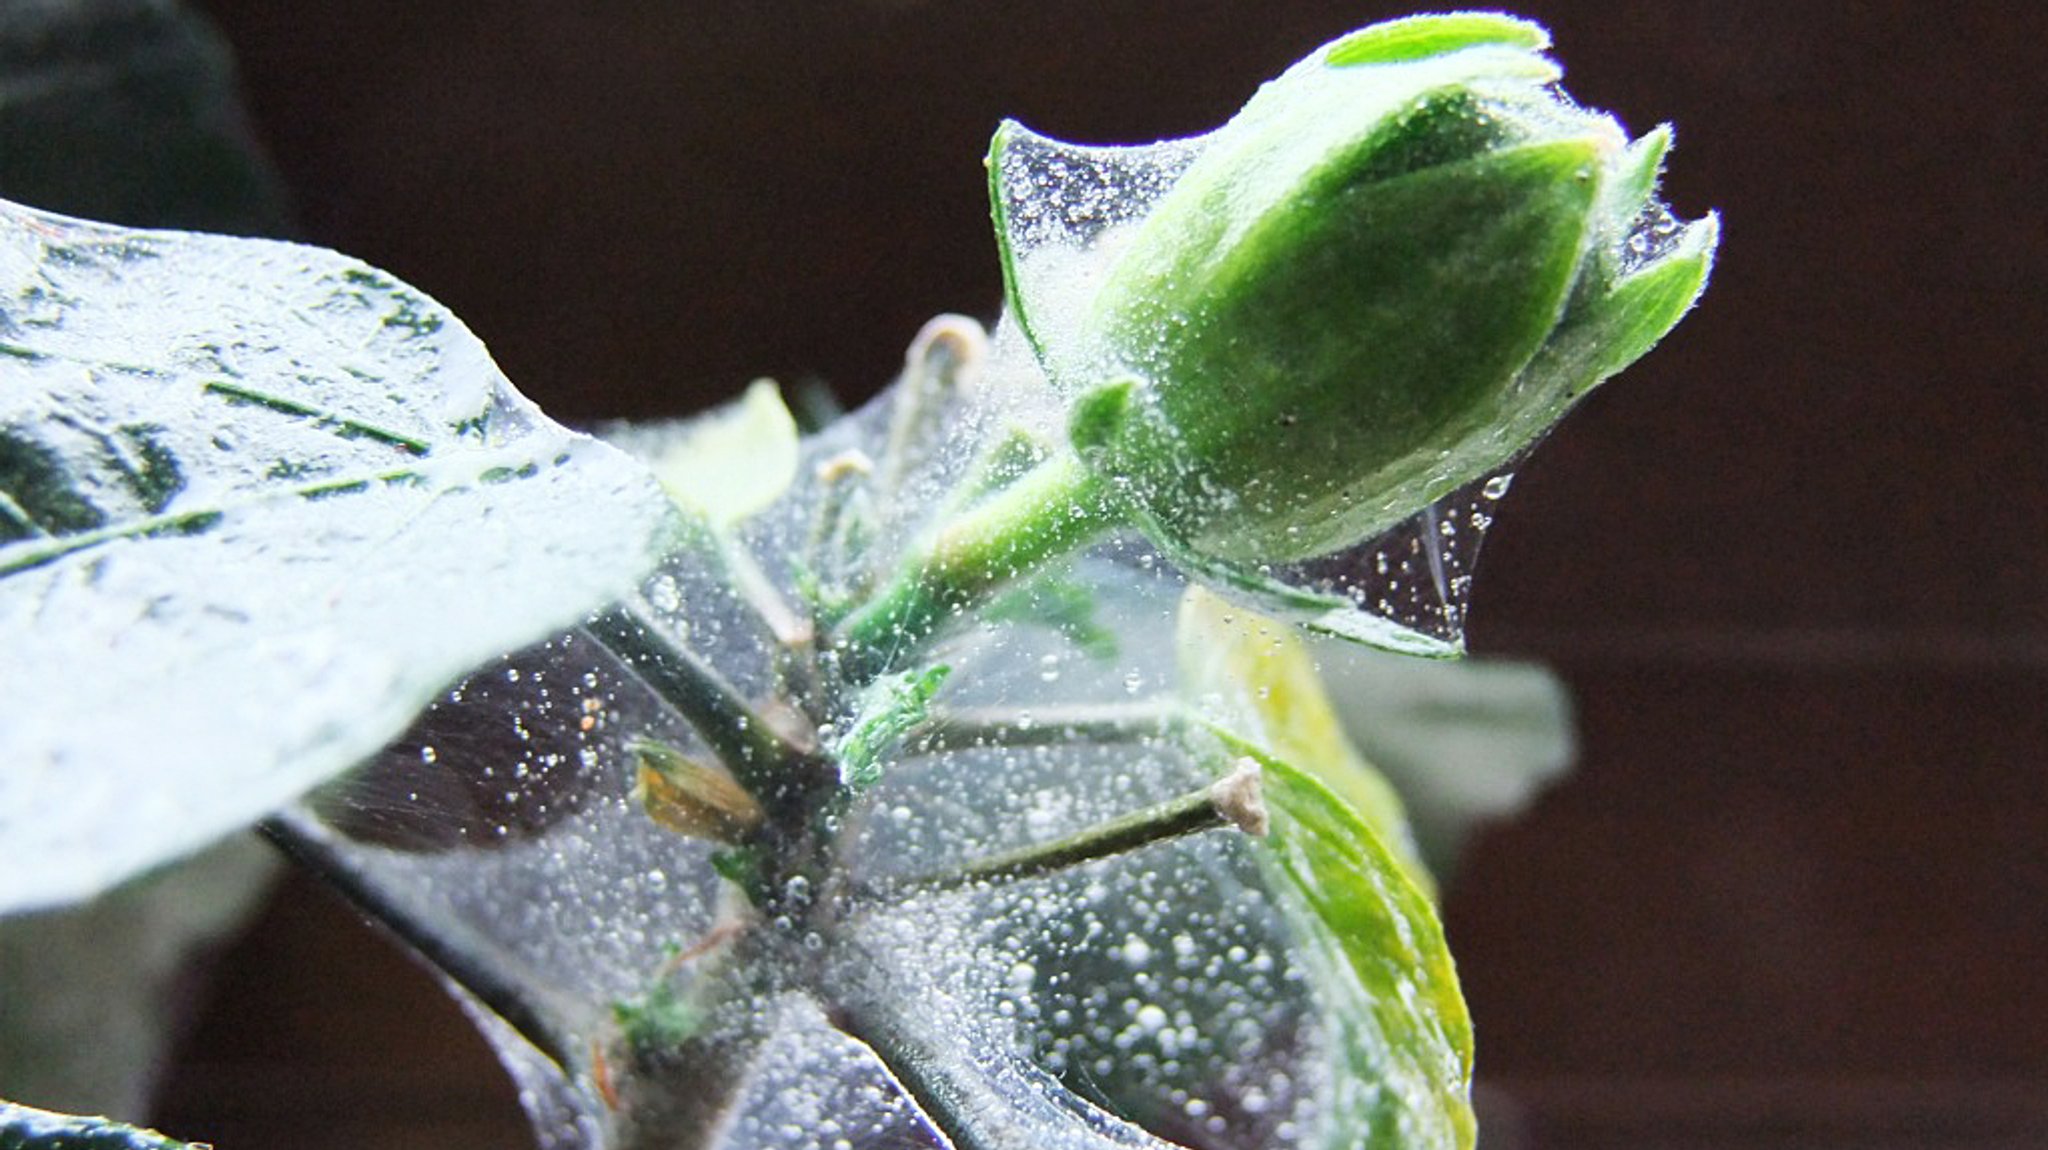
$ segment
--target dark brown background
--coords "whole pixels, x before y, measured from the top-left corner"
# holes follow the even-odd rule
[[[2048,1147],[2048,455],[2048,402],[2038,377],[2048,292],[2042,137],[2044,19],[2036,6],[1667,2],[1525,5],[1553,28],[1576,95],[1638,128],[1669,118],[1682,129],[1666,193],[1682,214],[1725,213],[1724,256],[1704,306],[1650,359],[1586,404],[1528,464],[1489,545],[1474,611],[1474,647],[1553,660],[1578,692],[1585,745],[1580,771],[1517,824],[1484,837],[1450,892],[1447,917],[1478,1027],[1490,1146]],[[854,397],[886,380],[916,324],[940,309],[988,314],[999,296],[978,159],[1002,114],[1071,140],[1122,141],[1191,133],[1219,123],[1258,82],[1324,40],[1396,9],[1306,0],[609,3],[212,0],[204,5],[240,51],[252,106],[311,238],[394,270],[464,315],[526,392],[566,418],[677,413],[731,394],[756,373],[822,377]],[[438,990],[308,884],[293,883],[228,962],[226,991],[183,1048],[163,1122],[226,1147],[517,1148],[526,1138],[510,1090]]]

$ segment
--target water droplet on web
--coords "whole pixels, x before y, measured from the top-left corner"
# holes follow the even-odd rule
[[[681,611],[683,604],[680,588],[675,578],[671,575],[663,574],[657,576],[647,584],[645,591],[650,603],[658,610],[664,613],[673,613]]]
[[[1622,275],[1630,274],[1674,249],[1684,226],[1662,202],[1653,197],[1634,221],[1622,246],[1619,270]]]

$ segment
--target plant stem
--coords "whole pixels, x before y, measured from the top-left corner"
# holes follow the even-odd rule
[[[1003,585],[1076,548],[1122,519],[1105,489],[1071,452],[1061,452],[966,514],[946,525],[923,553],[915,553],[876,596],[841,623],[835,636],[844,672],[854,682],[865,682],[900,666],[945,620]]]
[[[811,623],[793,609],[747,550],[732,539],[721,539],[718,544],[730,585],[765,624],[779,645],[788,650],[807,649],[814,640]]]
[[[830,1015],[834,1025],[869,1048],[953,1147],[963,1150],[1040,1150],[1046,1130],[1016,1112],[1016,1102],[993,1087],[984,1069],[955,1052],[959,1039],[909,1005],[908,997],[884,992],[857,995],[833,1005]]]
[[[730,532],[715,529],[700,513],[678,505],[685,525],[683,540],[676,547],[718,579],[753,612],[756,620],[786,649],[809,648],[815,639],[810,620],[795,611],[761,569],[751,553]]]
[[[920,461],[945,441],[953,406],[990,352],[987,334],[977,321],[956,315],[940,315],[927,322],[919,331],[906,352],[904,369],[897,385],[888,435],[879,460],[875,487],[885,501],[896,498],[904,480]]]
[[[870,1049],[904,1091],[955,1150],[1029,1150],[1153,1146],[1159,1143],[1109,1113],[1055,1098],[1059,1085],[1014,1048],[1008,1025],[964,1014],[971,1007],[942,995],[934,1002],[926,976],[889,945],[844,938],[841,960],[829,965],[815,990],[832,1024]]]
[[[1091,745],[1135,742],[1167,734],[1179,719],[1179,704],[1151,699],[1130,702],[1090,704],[1081,703],[1029,708],[1005,707],[931,708],[928,720],[907,734],[902,744],[915,754],[993,747],[1009,748],[1060,745],[1076,742]]]
[[[523,984],[485,961],[481,955],[456,946],[445,923],[427,924],[384,895],[381,888],[355,870],[329,842],[294,825],[289,816],[279,815],[258,823],[258,831],[288,856],[320,876],[324,882],[376,924],[391,934],[437,971],[470,994],[566,1073],[575,1067],[564,1044],[562,1028],[552,1023],[533,1000],[535,987]]]
[[[621,603],[594,615],[585,623],[586,630],[688,719],[745,789],[764,801],[784,791],[794,773],[810,763],[811,756],[782,737],[720,674],[693,651],[668,639],[660,625],[629,604]]]
[[[1038,877],[1203,831],[1231,826],[1259,836],[1266,832],[1266,814],[1259,791],[1259,768],[1249,758],[1240,760],[1233,771],[1211,785],[1058,839],[978,860],[958,870],[899,881],[890,886],[891,893],[943,892],[982,884]]]
[[[871,518],[863,507],[874,468],[874,462],[864,452],[850,448],[819,462],[814,473],[822,490],[814,510],[803,550],[804,563],[817,583],[815,612],[820,625],[829,627],[855,598],[866,593],[872,576],[857,559],[870,543]]]

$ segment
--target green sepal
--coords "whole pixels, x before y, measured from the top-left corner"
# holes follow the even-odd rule
[[[1701,295],[1710,275],[1719,237],[1719,216],[1711,214],[1685,228],[1670,251],[1617,282],[1603,298],[1567,316],[1555,336],[1523,373],[1524,385],[1552,392],[1560,409],[1641,358],[1679,322]]]
[[[1673,137],[1671,126],[1662,124],[1631,143],[1611,161],[1589,243],[1586,261],[1559,327],[1568,327],[1585,309],[1596,307],[1612,289],[1623,263],[1623,251],[1629,235],[1656,206],[1653,199]]]
[[[1661,176],[1665,159],[1674,141],[1674,131],[1670,124],[1660,124],[1629,144],[1610,175],[1607,192],[1611,217],[1627,225],[1647,207]]]
[[[1132,417],[1139,386],[1135,379],[1123,378],[1088,391],[1075,402],[1069,420],[1068,431],[1070,443],[1085,459],[1092,453],[1106,450],[1127,433],[1127,423]]]
[[[1375,24],[1343,38],[1328,47],[1323,60],[1331,67],[1404,63],[1474,47],[1497,46],[1538,53],[1550,46],[1550,36],[1539,24],[1498,13],[1468,12],[1419,15]]]
[[[1358,149],[1361,158],[1355,163],[1335,159],[1318,175],[1321,188],[1312,183],[1302,189],[1303,196],[1312,200],[1340,193],[1346,187],[1380,182],[1481,156],[1485,151],[1515,142],[1513,128],[1507,120],[1492,113],[1478,93],[1463,85],[1447,85],[1421,94],[1408,109],[1392,117]]]
[[[1673,249],[1647,267],[1620,280],[1595,321],[1606,329],[1601,355],[1596,358],[1597,380],[1604,380],[1636,361],[1664,337],[1697,302],[1710,276],[1719,238],[1719,216],[1712,213],[1685,228]]]
[[[1019,135],[1033,135],[1029,129],[1015,119],[1003,119],[991,139],[989,152],[984,161],[987,176],[988,194],[1004,291],[1004,312],[1015,322],[1036,356],[1043,359],[1047,352],[1034,326],[1033,310],[1023,296],[1019,271],[1020,254],[1016,249],[1014,234],[1008,215],[1009,198],[1005,192],[1003,181],[1005,151]]]

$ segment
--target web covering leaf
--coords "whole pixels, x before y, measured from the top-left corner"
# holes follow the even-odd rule
[[[0,202],[0,633],[7,637],[0,687],[8,712],[0,736],[0,912],[76,900],[248,823],[381,747],[447,682],[477,662],[569,622],[633,585],[667,546],[675,514],[642,467],[609,448],[551,423],[505,381],[474,336],[434,301],[374,269],[329,252],[290,244],[98,226]]]

